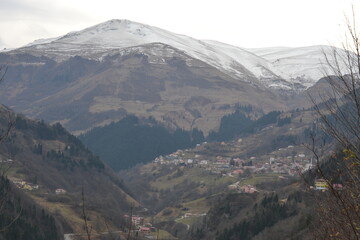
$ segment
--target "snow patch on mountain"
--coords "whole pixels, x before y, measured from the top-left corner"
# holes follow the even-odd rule
[[[336,66],[336,60],[334,56],[334,52],[340,56],[346,56],[347,53],[344,50],[329,46],[323,46],[314,46],[294,48],[284,47],[246,49],[249,51],[254,53],[270,62],[274,68],[278,69],[281,72],[286,73],[286,75],[281,75],[285,78],[288,79],[295,84],[300,84],[307,88],[312,86],[321,78],[327,75],[333,75],[334,73],[330,66]],[[347,74],[346,70],[347,70],[346,64],[338,58],[339,67],[343,70],[343,74]]]
[[[22,47],[29,47],[31,46],[44,44],[51,43],[51,42],[56,40],[62,37],[53,37],[55,38],[39,39],[38,39],[32,42],[27,44],[24,46]]]

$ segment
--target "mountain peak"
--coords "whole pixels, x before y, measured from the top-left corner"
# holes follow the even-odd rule
[[[109,32],[119,32],[117,33],[125,32],[132,28],[141,28],[145,27],[145,25],[138,23],[125,19],[113,19],[108,21],[100,23],[82,30],[74,32],[71,32],[63,36],[61,39],[68,39],[75,36],[88,35],[94,35],[103,34]]]
[[[106,31],[120,30],[119,29],[119,28],[124,27],[129,27],[133,26],[138,27],[146,27],[147,25],[129,20],[127,19],[112,19],[105,22],[100,23],[88,28],[84,29],[85,32],[85,30],[100,29]]]

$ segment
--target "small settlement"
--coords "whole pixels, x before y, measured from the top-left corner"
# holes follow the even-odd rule
[[[30,191],[39,189],[39,185],[35,184],[29,183],[23,180],[12,180],[12,181],[16,187],[21,189],[28,190]]]
[[[134,231],[137,234],[147,234],[152,232],[156,232],[156,228],[153,227],[151,223],[145,222],[145,220],[143,217],[139,216],[131,216],[132,230],[130,231]],[[124,215],[125,219],[131,220],[129,215]]]
[[[312,159],[302,152],[297,152],[291,144],[286,148],[282,148],[278,149],[276,154],[269,154],[264,156],[258,157],[253,156],[246,158],[222,156],[203,156],[195,149],[194,151],[186,150],[178,150],[175,152],[165,156],[158,156],[153,162],[160,165],[170,165],[174,167],[195,167],[204,169],[209,174],[223,176],[228,176],[236,178],[240,178],[242,175],[257,174],[278,174],[280,178],[299,175],[305,171],[313,168]],[[240,180],[237,182],[229,185],[229,190],[234,190],[245,193],[254,193],[258,191],[253,185],[242,185]],[[205,142],[196,146],[198,148],[209,143]],[[224,146],[231,143],[222,142],[221,145]]]
[[[189,150],[179,150],[171,154],[164,156],[159,156],[153,162],[162,165],[189,166],[205,168],[210,173],[214,174],[238,176],[247,171],[251,173],[275,173],[292,176],[297,175],[313,167],[311,158],[306,157],[306,155],[302,153],[284,157],[280,157],[270,156],[267,161],[262,158],[252,157],[244,159],[238,157],[230,158],[232,157],[216,156],[215,158],[205,157],[195,153],[192,158],[183,157],[190,154],[184,154]],[[294,148],[291,145],[287,148]],[[284,149],[279,149],[280,151]]]

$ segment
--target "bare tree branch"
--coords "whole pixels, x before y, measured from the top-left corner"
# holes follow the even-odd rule
[[[315,239],[343,239],[345,240],[360,239],[360,95],[360,83],[359,79],[360,65],[360,48],[359,33],[357,30],[355,14],[353,10],[351,19],[346,18],[347,30],[347,38],[342,50],[333,48],[332,55],[329,55],[324,52],[327,65],[332,72],[326,78],[331,90],[328,94],[319,93],[319,102],[316,101],[314,96],[309,96],[312,102],[320,120],[320,128],[325,132],[334,138],[339,145],[338,155],[332,158],[319,153],[313,136],[311,149],[316,159],[316,166],[317,176],[323,179],[326,183],[328,191],[320,196],[320,200],[318,203],[318,228],[315,229]],[[341,190],[334,184],[335,178],[341,178],[345,186]],[[329,165],[332,161],[337,165],[332,165],[334,169],[327,169],[324,167]],[[326,158],[331,159],[327,162],[323,162]]]

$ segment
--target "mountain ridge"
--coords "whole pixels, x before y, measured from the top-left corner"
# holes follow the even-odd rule
[[[173,33],[169,31],[148,25],[127,20],[112,19],[108,21],[89,27],[79,31],[74,31],[59,37],[46,40],[36,41],[23,47],[12,51],[19,52],[28,51],[36,53],[38,51],[51,55],[57,51],[61,56],[54,59],[60,61],[67,57],[78,55],[100,60],[112,49],[121,49],[159,42],[169,45],[185,52],[192,57],[206,62],[212,66],[229,75],[236,78],[242,78],[245,76],[256,77],[262,86],[267,88],[297,91],[302,91],[314,85],[321,76],[321,73],[312,70],[307,72],[309,67],[306,63],[308,59],[296,59],[298,64],[289,66],[288,61],[283,64],[280,61],[279,55],[271,57],[256,54],[259,50],[242,48],[219,42],[210,40],[200,40],[180,34]],[[312,51],[314,54],[312,64],[318,67],[320,61],[325,62],[323,54],[323,49],[329,57],[333,47],[315,46],[310,47],[292,48],[286,48],[294,58],[296,52],[302,51],[306,54]],[[295,71],[299,66],[306,65],[300,71]]]

